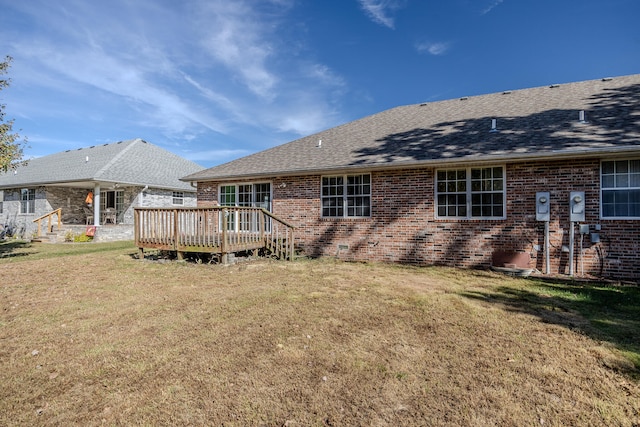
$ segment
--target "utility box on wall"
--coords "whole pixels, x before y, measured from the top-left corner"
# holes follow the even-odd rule
[[[585,191],[576,191],[570,193],[570,198],[569,202],[570,206],[570,222],[585,222]]]
[[[536,221],[550,221],[550,192],[536,192]]]

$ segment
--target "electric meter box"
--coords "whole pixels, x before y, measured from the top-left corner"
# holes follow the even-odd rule
[[[536,221],[550,221],[550,192],[536,192]]]
[[[570,198],[569,202],[570,206],[570,222],[585,222],[585,192],[583,191],[570,192]]]

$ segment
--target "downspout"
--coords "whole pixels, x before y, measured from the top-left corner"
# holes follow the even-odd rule
[[[140,207],[144,207],[144,205],[145,191],[150,187],[147,185],[145,185],[140,192],[140,194],[139,203]]]

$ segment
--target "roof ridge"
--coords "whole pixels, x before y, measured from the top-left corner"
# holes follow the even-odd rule
[[[115,163],[138,142],[143,141],[139,138],[131,140],[129,144],[125,147],[118,153],[100,169],[94,174],[94,179],[98,179],[105,171]]]

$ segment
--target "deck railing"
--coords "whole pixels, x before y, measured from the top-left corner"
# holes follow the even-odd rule
[[[226,207],[221,206],[205,208],[136,208],[134,212],[135,245],[140,249],[141,257],[145,248],[175,251],[180,259],[185,252],[214,253],[224,255],[245,250],[267,249],[275,256],[281,259],[292,259],[294,254],[294,227],[263,208],[251,207]]]
[[[47,221],[47,233],[51,233],[53,230],[53,217],[57,215],[57,225],[59,230],[62,224],[61,215],[61,207],[55,210],[41,216],[32,221],[37,223],[37,235],[40,236],[42,235],[42,221],[46,219]]]

